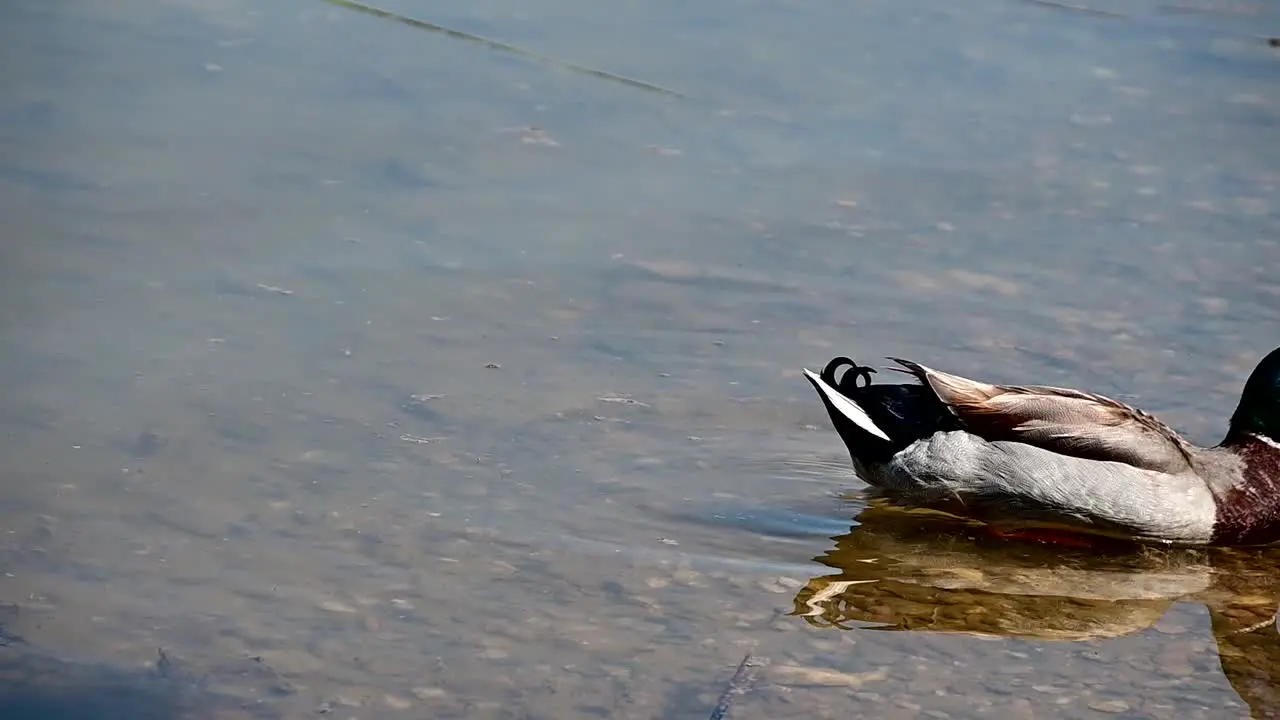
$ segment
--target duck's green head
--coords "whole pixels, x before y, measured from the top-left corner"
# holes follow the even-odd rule
[[[1273,440],[1280,440],[1280,348],[1277,348],[1260,361],[1244,386],[1239,404],[1230,421],[1231,432],[1259,434]]]

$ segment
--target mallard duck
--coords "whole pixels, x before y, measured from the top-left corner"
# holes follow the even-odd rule
[[[804,369],[850,454],[856,474],[891,501],[979,520],[1004,531],[1089,533],[1131,540],[1193,545],[1254,545],[1280,541],[1280,430],[1280,351],[1279,347],[1261,360],[1246,382],[1224,440],[1215,447],[1197,447],[1150,414],[1102,395],[1056,387],[988,384],[892,357],[896,370],[914,376],[919,384],[872,383],[873,370],[843,356],[831,360],[820,375]]]

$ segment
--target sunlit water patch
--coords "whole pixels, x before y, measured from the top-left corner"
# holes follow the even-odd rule
[[[0,104],[0,200],[8,241],[0,245],[1,602],[16,609],[0,621],[34,648],[3,655],[6,697],[41,698],[103,678],[195,716],[262,715],[368,717],[707,717],[744,654],[771,659],[730,717],[1093,717],[1100,712],[1182,720],[1273,713],[1272,563],[1224,554],[1097,557],[995,542],[969,528],[875,523],[823,410],[798,372],[837,355],[918,357],[976,377],[1096,388],[1153,409],[1196,438],[1215,440],[1250,364],[1278,337],[1276,97],[1274,7],[1204,3],[1185,13],[1150,1],[1074,6],[1004,0],[875,4],[498,3],[386,8],[522,47],[540,58],[313,0],[260,4],[231,0],[9,3],[0,32],[8,72]],[[208,688],[153,683],[159,649]],[[595,67],[679,91],[676,97],[569,68]]]

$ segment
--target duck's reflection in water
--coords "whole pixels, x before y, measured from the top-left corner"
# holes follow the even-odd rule
[[[1078,641],[1110,638],[1141,631],[1155,624],[1175,602],[1198,602],[1210,609],[1212,630],[1225,676],[1258,718],[1280,717],[1280,642],[1276,622],[1280,599],[1280,548],[1241,550],[1155,548],[1098,542],[1079,547],[1014,542],[994,537],[981,528],[938,515],[873,506],[863,512],[851,532],[836,539],[835,548],[815,559],[835,571],[811,580],[795,597],[794,614],[819,627],[960,633],[1042,640]]]

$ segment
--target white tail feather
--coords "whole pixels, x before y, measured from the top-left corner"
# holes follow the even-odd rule
[[[805,374],[815,386],[840,413],[856,425],[869,433],[890,442],[889,436],[880,429],[860,406],[827,384],[816,374],[804,368]]]

